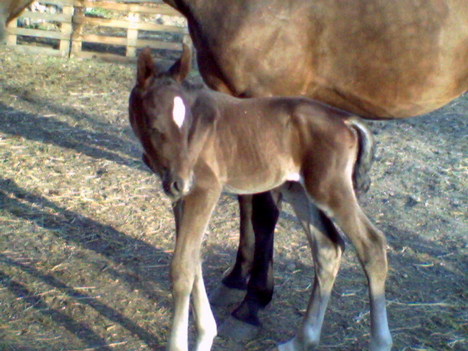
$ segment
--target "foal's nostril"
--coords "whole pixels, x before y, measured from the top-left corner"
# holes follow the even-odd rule
[[[184,188],[184,184],[182,180],[178,180],[173,182],[171,187],[174,194],[178,194],[182,193],[182,192]]]
[[[183,196],[187,194],[189,186],[187,186],[191,183],[186,183],[185,179],[177,178],[170,183],[170,191],[173,196]]]
[[[179,198],[186,195],[191,189],[193,183],[192,179],[185,180],[185,179],[176,176],[174,177],[169,177],[166,173],[166,177],[163,177],[163,182],[162,180],[164,192],[169,196],[175,198]]]

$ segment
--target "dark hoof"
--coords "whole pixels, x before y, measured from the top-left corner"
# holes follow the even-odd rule
[[[246,294],[246,290],[237,289],[228,287],[221,283],[220,286],[210,294],[209,298],[211,305],[216,306],[227,306],[240,303]]]
[[[247,341],[256,337],[261,330],[261,326],[255,326],[251,324],[243,322],[231,316],[221,324],[218,328],[218,335],[222,337],[231,339],[237,342]]]

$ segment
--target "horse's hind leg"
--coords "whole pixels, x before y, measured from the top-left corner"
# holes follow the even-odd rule
[[[277,347],[281,351],[294,351],[313,350],[319,343],[322,326],[326,309],[339,267],[342,254],[344,247],[344,242],[340,235],[331,221],[319,210],[310,202],[302,186],[297,183],[289,183],[282,187],[282,192],[285,200],[291,204],[307,235],[313,256],[315,269],[315,276],[314,283],[306,314],[296,336],[290,341]]]
[[[368,281],[370,301],[371,323],[371,336],[370,351],[388,351],[391,349],[392,341],[388,325],[386,309],[385,290],[385,282],[388,270],[386,250],[386,240],[384,234],[377,229],[366,216],[357,202],[350,183],[348,187],[344,188],[342,183],[331,187],[333,190],[327,203],[322,203],[328,210],[337,225],[349,238],[352,242],[356,250],[358,257],[366,275]]]
[[[346,222],[338,224],[352,241],[364,270],[368,280],[370,301],[371,323],[371,336],[370,351],[390,351],[392,343],[392,338],[389,330],[387,318],[385,292],[385,284],[388,268],[386,249],[386,240],[384,234],[374,226],[356,203],[357,207],[355,216],[348,216],[336,222]]]

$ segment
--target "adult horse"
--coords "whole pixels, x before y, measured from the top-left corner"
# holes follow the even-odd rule
[[[213,89],[241,97],[251,97],[281,95],[304,95],[369,119],[405,118],[433,111],[454,99],[468,90],[468,0],[286,0],[163,0],[187,17],[190,33],[197,51],[198,66],[204,81]],[[267,192],[249,197],[241,197],[241,237],[236,263],[223,282],[229,288],[248,288],[243,303],[232,313],[236,320],[247,323],[231,324],[226,330],[235,335],[242,334],[260,323],[257,316],[258,309],[269,304],[273,292],[272,261],[273,232],[279,213],[276,202]],[[316,301],[323,297],[317,284],[322,274],[326,274],[339,263],[341,252],[337,233],[328,237],[316,237],[322,242],[328,242],[331,251],[337,251],[334,259],[314,258],[324,265],[316,265],[317,270],[313,294]],[[255,249],[252,229],[255,228]]]
[[[4,42],[5,37],[6,27],[10,22],[21,14],[23,10],[33,2],[33,0],[0,0],[0,44]]]

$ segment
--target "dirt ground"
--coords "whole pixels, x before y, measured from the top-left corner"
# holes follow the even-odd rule
[[[141,164],[139,146],[129,128],[127,118],[127,99],[134,80],[134,66],[44,57],[23,56],[1,48],[0,65],[0,350],[163,350],[170,326],[171,300],[167,275],[173,244],[174,227],[169,201],[161,194],[159,181]],[[387,294],[390,325],[396,350],[419,351],[468,350],[468,216],[467,212],[468,184],[468,97],[462,97],[443,109],[426,116],[406,120],[370,123],[378,145],[376,162],[372,172],[373,186],[363,201],[366,212],[387,235],[390,266]],[[241,344],[217,337],[212,350],[269,350],[275,345],[292,337],[302,318],[311,289],[313,267],[306,241],[289,207],[285,205],[277,230],[275,245],[275,268],[276,290],[273,302],[261,315],[265,327],[255,339]],[[365,279],[349,244],[326,317],[321,350],[361,350],[366,348],[369,336],[368,300]],[[209,290],[213,290],[233,260],[238,238],[238,209],[234,196],[223,196],[209,228],[204,247],[205,280]],[[217,317],[222,322],[233,306],[214,310]]]

